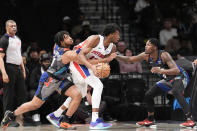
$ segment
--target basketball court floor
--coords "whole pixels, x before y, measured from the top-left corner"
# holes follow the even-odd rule
[[[193,129],[187,128],[183,128],[179,127],[180,121],[158,121],[157,124],[156,128],[144,127],[138,127],[134,124],[137,123],[133,121],[131,122],[115,122],[113,123],[113,127],[107,130],[108,131],[142,131],[197,131],[197,127],[191,128]],[[55,127],[52,125],[46,124],[48,125],[42,125],[34,127],[22,127],[24,126],[16,127],[9,127],[5,130],[8,131],[64,131],[64,129],[59,129]],[[76,125],[76,130],[83,131],[88,131],[89,129],[89,124],[74,124],[75,127]]]

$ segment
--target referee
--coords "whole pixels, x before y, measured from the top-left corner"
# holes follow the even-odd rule
[[[17,26],[15,21],[11,20],[7,20],[5,25],[6,27],[6,33],[1,37],[0,42],[0,69],[2,74],[3,82],[3,111],[10,110],[15,110],[17,106],[18,106],[25,102],[27,96],[25,84],[25,77],[26,77],[24,65],[22,60],[21,51],[21,41],[18,36],[15,35],[17,31]]]

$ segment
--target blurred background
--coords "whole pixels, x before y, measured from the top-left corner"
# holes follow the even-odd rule
[[[185,67],[191,77],[193,72],[192,61],[196,59],[197,51],[197,0],[69,0],[0,0],[0,35],[5,34],[5,20],[12,19],[16,21],[18,28],[18,35],[22,41],[22,51],[24,58],[27,62],[26,65],[29,75],[27,81],[27,88],[30,93],[32,89],[36,90],[37,86],[32,87],[31,73],[35,67],[42,66],[40,61],[41,55],[46,53],[50,56],[54,44],[53,39],[55,33],[61,30],[67,30],[74,40],[75,45],[86,39],[90,35],[102,33],[102,30],[107,23],[115,23],[119,25],[121,29],[121,40],[117,44],[117,50],[119,54],[131,56],[144,51],[145,42],[149,37],[154,37],[160,40],[161,48],[169,52],[176,61],[184,57],[187,60],[179,63],[179,64],[188,63]],[[137,120],[142,119],[146,115],[144,110],[143,101],[144,92],[153,85],[159,79],[151,74],[149,70],[146,62],[125,65],[118,61],[114,60],[110,62],[111,70],[111,74],[109,78],[103,80],[104,86],[103,100],[107,102],[106,116],[110,116],[110,118],[121,120]],[[175,111],[172,110],[173,96],[160,96],[155,99],[156,105],[156,115],[157,119],[168,119],[183,120],[184,116],[181,110]],[[49,112],[55,110],[58,106],[51,105]],[[46,112],[43,116],[43,120],[46,116]]]

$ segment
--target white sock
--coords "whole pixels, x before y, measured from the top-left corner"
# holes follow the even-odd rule
[[[95,122],[97,120],[98,116],[98,112],[92,112],[92,122]]]
[[[68,108],[70,103],[72,99],[71,97],[68,97],[64,103],[62,104],[67,108]]]
[[[61,106],[59,109],[54,112],[55,117],[60,117],[64,110],[62,108],[61,110]]]
[[[61,110],[61,106],[59,109],[54,112],[54,114],[56,117],[60,117],[64,110],[62,108]],[[72,99],[71,97],[68,97],[63,104],[66,108],[68,108],[70,103]]]

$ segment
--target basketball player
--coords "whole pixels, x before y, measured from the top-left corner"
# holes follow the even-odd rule
[[[184,123],[180,124],[181,127],[194,127],[195,125],[190,111],[189,106],[186,102],[183,95],[182,94],[189,81],[189,79],[188,75],[181,67],[177,66],[173,59],[172,58],[169,53],[161,50],[159,50],[159,41],[153,37],[146,42],[145,50],[146,51],[136,56],[130,56],[132,57],[124,56],[117,56],[116,59],[119,60],[126,62],[139,62],[145,60],[148,62],[151,68],[151,72],[160,76],[162,80],[159,81],[151,88],[145,93],[145,101],[147,105],[148,117],[148,118],[143,121],[135,123],[138,125],[143,126],[156,126],[154,122],[155,122],[154,117],[154,97],[161,94],[166,93],[170,93],[176,98],[183,109],[185,115],[187,119],[188,120]]]
[[[64,115],[60,122],[60,118],[62,114],[65,110],[69,108],[69,105],[72,99],[71,97],[68,97],[64,103],[62,104],[60,108],[46,116],[46,117],[49,121],[52,124],[57,127],[59,127],[66,129],[67,127],[64,128],[63,124],[64,125],[68,125],[72,126],[70,125],[71,123],[71,117],[66,115],[65,117]],[[65,53],[62,58],[65,60],[63,60],[66,64],[70,58],[73,58],[71,59],[78,63],[81,63],[79,59],[78,61],[78,57],[76,51],[71,51],[73,52],[69,52],[69,55],[65,55]],[[78,87],[81,93],[82,97],[82,98],[88,95],[85,94],[87,94],[86,91],[86,87]],[[114,59],[116,55],[114,54],[110,54],[109,56],[105,58],[106,62],[109,62]],[[99,61],[100,60],[93,59],[89,59],[88,61],[93,64],[97,64]]]
[[[48,70],[41,75],[37,91],[36,91],[35,95],[31,101],[23,104],[19,107],[13,112],[9,111],[6,111],[3,119],[1,124],[4,128],[5,127],[9,124],[10,120],[14,119],[17,116],[29,111],[35,110],[41,107],[52,93],[58,89],[62,93],[72,98],[72,101],[70,101],[70,105],[66,113],[66,115],[71,117],[73,115],[77,108],[80,103],[82,97],[79,89],[76,88],[72,82],[68,80],[67,75],[68,77],[67,69],[68,71],[69,64],[65,63],[65,64],[62,63],[61,58],[63,54],[71,54],[69,50],[70,45],[72,45],[73,41],[72,39],[66,31],[59,31],[55,36],[55,43],[56,43],[54,47],[53,60]],[[67,129],[68,128],[72,127],[70,125],[66,125]],[[65,127],[63,124],[63,128]],[[64,53],[67,52],[69,53]]]
[[[115,24],[107,24],[103,32],[103,36],[101,35],[93,35],[87,38],[84,42],[80,43],[77,47],[77,51],[79,59],[84,65],[79,64],[75,62],[71,62],[70,65],[70,71],[71,71],[74,84],[79,88],[83,89],[87,94],[87,85],[89,85],[93,88],[92,101],[92,119],[90,125],[90,129],[106,129],[111,127],[113,125],[106,123],[104,123],[98,116],[99,107],[101,99],[102,89],[103,91],[103,85],[99,78],[96,76],[98,75],[96,71],[96,65],[95,65],[87,60],[92,59],[97,59],[94,64],[99,63],[104,63],[109,62],[106,57],[107,57],[112,54],[115,56],[116,46],[112,43],[117,43],[120,38],[119,31],[120,33],[120,28]]]

